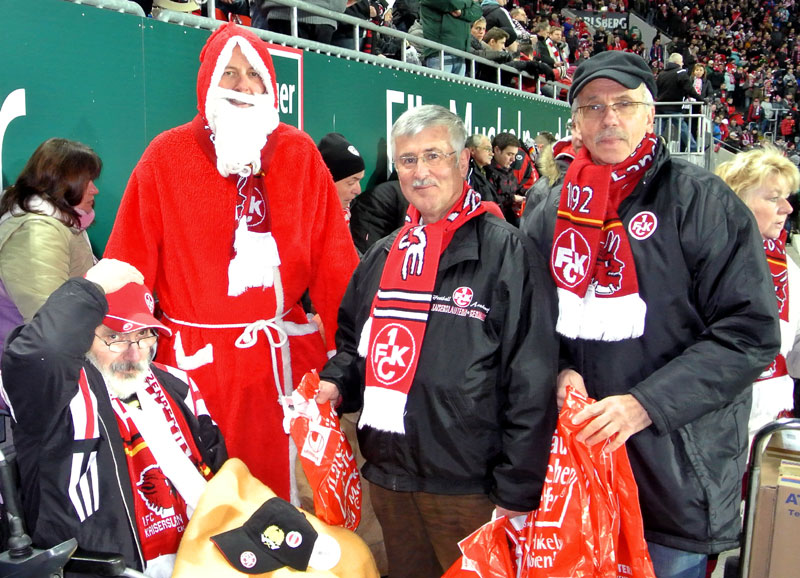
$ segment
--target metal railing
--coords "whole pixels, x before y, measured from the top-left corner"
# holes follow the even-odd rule
[[[709,169],[711,165],[711,157],[714,147],[713,143],[710,105],[703,102],[662,102],[656,103],[655,126],[655,132],[664,138],[673,157],[682,158],[692,163]],[[682,107],[680,112],[662,112],[665,106],[692,107],[688,110]]]
[[[451,80],[538,99],[544,99],[550,102],[559,100],[562,91],[568,90],[568,85],[552,81],[545,81],[510,66],[499,64],[471,53],[455,49],[429,40],[368,21],[325,9],[299,0],[272,0],[276,4],[290,8],[290,22],[291,36],[256,28],[252,29],[257,35],[268,42],[295,47],[348,59],[361,61],[384,67],[407,70],[419,74],[438,76]],[[334,20],[341,24],[352,26],[355,50],[307,40],[297,36],[299,11]],[[361,52],[362,35],[365,30],[400,40],[400,52],[397,60]],[[153,15],[158,21],[170,22],[196,28],[215,29],[222,24],[219,20],[186,13],[154,8]],[[406,62],[407,41],[411,45],[434,49],[439,55],[439,70]],[[463,58],[467,64],[467,76],[456,75],[444,71],[445,54]],[[503,80],[513,77],[517,79],[517,86],[522,86],[523,79],[537,84],[537,94],[526,92],[519,89],[501,84]],[[476,78],[479,65],[495,69],[495,82],[489,82]],[[544,86],[548,86],[555,98],[540,95]],[[215,6],[213,0],[207,0],[207,12],[213,15]],[[98,5],[112,0],[80,0],[88,4],[94,3]]]

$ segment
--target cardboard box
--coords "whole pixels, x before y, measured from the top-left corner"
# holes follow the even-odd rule
[[[776,509],[778,505],[778,488],[783,468],[783,474],[796,473],[800,475],[800,438],[795,431],[781,431],[773,436],[764,452],[761,463],[761,470],[758,481],[759,487],[754,511],[750,514],[754,517],[753,532],[750,538],[750,561],[747,576],[754,578],[765,578],[773,576],[770,570],[774,550],[777,562],[780,551],[785,548],[786,538],[781,539],[775,526]],[[785,575],[780,578],[798,575],[797,571]]]
[[[793,463],[789,464],[784,463],[781,467],[780,477],[778,482],[769,569],[769,578],[786,578],[792,576],[797,576],[800,571],[800,550],[797,546],[800,533],[800,464]]]

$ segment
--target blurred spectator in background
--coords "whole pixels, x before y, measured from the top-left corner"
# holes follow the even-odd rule
[[[472,0],[420,0],[420,19],[422,26],[424,38],[464,52],[470,52],[470,32],[471,24],[481,16],[481,10],[478,4]],[[423,63],[430,68],[440,69],[454,74],[463,75],[466,71],[464,58],[451,54],[444,54],[444,61],[440,62],[440,53],[434,49],[426,47],[423,53]]]
[[[337,29],[338,24],[335,20],[297,9],[297,28],[299,37],[306,39],[331,45],[334,33]],[[261,5],[261,10],[266,13],[267,30],[286,35],[291,35],[291,20],[292,8],[269,0],[264,0]],[[310,4],[341,14],[345,12],[347,0],[309,0]],[[218,0],[218,7],[220,2],[224,0]]]
[[[512,167],[520,148],[520,143],[516,136],[508,131],[496,135],[492,141],[493,156],[491,162],[485,168],[488,179],[497,192],[497,200],[505,218],[511,225],[519,226],[519,218],[515,211],[520,208],[524,198],[524,191]]]
[[[346,222],[350,222],[351,217],[350,204],[362,192],[360,183],[365,174],[365,164],[358,150],[339,133],[328,133],[320,141],[317,146],[320,153],[333,178]]]
[[[495,27],[499,27],[506,31],[508,37],[506,41],[506,45],[510,51],[514,50],[513,46],[517,39],[516,27],[508,11],[504,8],[509,0],[482,0],[480,4],[483,15],[486,19],[487,29]]]
[[[470,152],[469,167],[467,173],[466,180],[474,190],[481,195],[482,200],[487,201],[497,202],[497,194],[495,188],[489,181],[484,168],[491,163],[493,150],[490,139],[485,134],[474,134],[467,138],[465,146]]]

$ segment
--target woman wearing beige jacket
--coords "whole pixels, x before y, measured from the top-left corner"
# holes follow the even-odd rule
[[[40,145],[28,161],[14,184],[7,189],[0,200],[0,346],[13,326],[29,321],[53,291],[71,277],[84,275],[94,262],[91,246],[85,230],[94,218],[94,196],[99,192],[94,184],[102,169],[102,161],[92,149],[78,142],[53,137]]]

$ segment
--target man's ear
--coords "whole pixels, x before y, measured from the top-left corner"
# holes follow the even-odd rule
[[[467,173],[469,169],[470,149],[464,148],[459,154],[459,163],[458,165],[462,178],[466,178]]]

